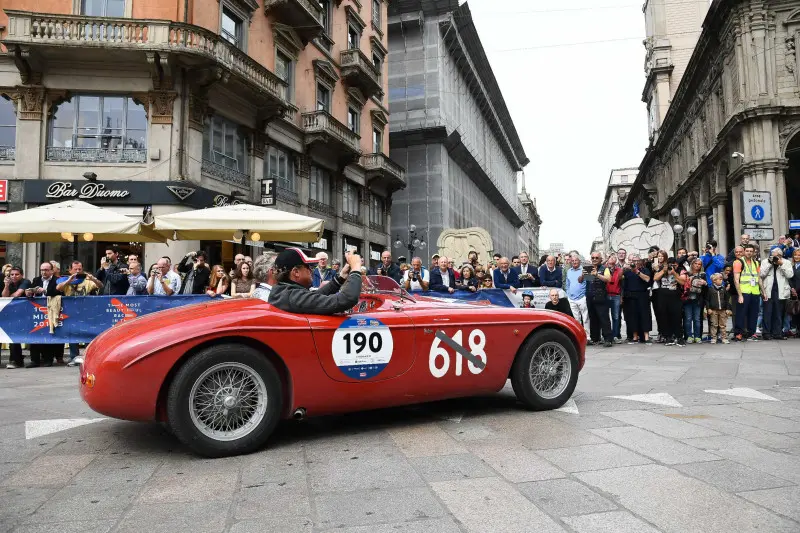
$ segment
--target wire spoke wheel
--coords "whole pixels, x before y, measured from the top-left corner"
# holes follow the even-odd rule
[[[193,424],[204,436],[217,441],[234,441],[248,435],[259,425],[266,415],[268,398],[266,385],[259,373],[249,366],[235,362],[226,362],[214,365],[203,372],[194,382],[189,395],[189,413]]]
[[[545,399],[553,399],[562,394],[570,382],[572,371],[572,365],[570,357],[567,351],[559,342],[546,342],[537,348],[530,361],[529,373],[531,386],[538,395]]]

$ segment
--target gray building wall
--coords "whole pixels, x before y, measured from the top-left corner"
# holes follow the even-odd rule
[[[442,229],[452,228],[483,227],[492,237],[495,251],[510,255],[520,252],[519,224],[513,224],[508,212],[527,223],[525,211],[517,195],[516,171],[521,170],[520,162],[509,157],[510,148],[505,152],[500,144],[507,142],[493,130],[482,109],[481,102],[468,86],[468,81],[443,40],[443,33],[456,29],[440,30],[440,22],[451,18],[451,13],[414,13],[394,14],[389,21],[389,76],[390,146],[391,158],[406,169],[407,189],[393,194],[391,238],[398,234],[404,240],[409,224],[416,225],[434,250]],[[456,160],[448,149],[446,137],[455,132],[459,134],[464,147],[481,169],[470,168]],[[504,212],[486,195],[493,185],[511,207]]]

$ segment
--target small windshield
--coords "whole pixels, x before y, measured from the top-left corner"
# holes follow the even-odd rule
[[[377,292],[397,294],[414,302],[414,300],[395,280],[387,276],[366,276],[363,278],[362,289],[365,292]]]

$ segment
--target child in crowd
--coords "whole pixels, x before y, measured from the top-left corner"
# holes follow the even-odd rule
[[[726,328],[728,317],[732,315],[724,283],[723,274],[716,273],[711,276],[712,285],[708,290],[706,303],[707,307],[707,314],[710,318],[710,335],[712,344],[716,344],[718,332],[723,344],[729,344]]]
[[[535,308],[534,304],[533,303],[533,295],[531,292],[527,291],[523,293],[522,298],[522,304],[519,306],[522,308]]]

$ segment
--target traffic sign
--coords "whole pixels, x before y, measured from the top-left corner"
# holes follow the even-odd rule
[[[774,240],[774,228],[754,227],[743,227],[742,229],[743,233],[750,235],[750,238],[755,241],[770,241]]]
[[[742,191],[743,221],[745,225],[768,226],[772,225],[771,193],[766,191]]]
[[[800,230],[800,220],[790,220],[789,223],[789,229],[792,230]]]

